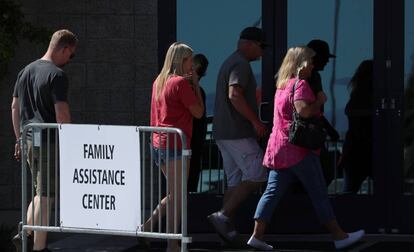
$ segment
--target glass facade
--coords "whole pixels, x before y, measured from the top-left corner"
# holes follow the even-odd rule
[[[331,58],[323,70],[319,71],[321,76],[323,89],[328,97],[324,114],[341,136],[338,145],[339,150],[343,150],[341,161],[337,160],[339,156],[332,144],[327,155],[322,153],[322,161],[325,177],[336,177],[330,187],[330,192],[351,192],[368,193],[372,192],[370,176],[372,172],[372,145],[372,70],[373,48],[373,0],[361,1],[357,0],[337,1],[316,0],[312,1],[302,0],[288,0],[287,41],[288,47],[308,44],[312,40],[317,39],[326,41],[330,47],[330,51],[337,58]],[[339,169],[335,169],[336,163],[340,165]],[[328,184],[331,179],[327,179]]]
[[[212,115],[214,110],[214,101],[217,75],[222,63],[237,47],[237,40],[242,29],[249,26],[261,26],[261,1],[253,0],[246,0],[242,1],[236,0],[228,0],[224,1],[218,0],[201,1],[199,0],[193,1],[177,0],[177,40],[186,43],[192,47],[195,53],[201,53],[207,56],[209,63],[206,76],[201,80],[201,84],[206,93],[206,99],[207,115]],[[261,61],[250,62],[251,63],[259,87],[261,84]]]
[[[310,40],[318,39],[326,41],[336,58],[332,58],[320,72],[323,89],[328,97],[324,114],[340,135],[339,142],[327,142],[327,156],[322,157],[322,164],[332,201],[338,214],[351,229],[355,228],[352,223],[364,223],[370,233],[413,233],[412,219],[414,187],[414,20],[411,13],[414,8],[414,0],[353,0],[339,1],[317,0],[245,1],[231,0],[191,1],[177,0],[177,40],[188,43],[198,53],[204,53],[211,62],[206,76],[201,82],[207,93],[207,113],[212,116],[217,74],[224,59],[235,50],[239,32],[246,26],[262,26],[274,33],[272,54],[266,55],[263,67],[267,80],[271,80],[267,75],[270,68],[278,70],[281,55],[285,54],[287,48],[307,44]],[[225,186],[222,172],[215,172],[214,168],[221,165],[219,155],[209,157],[209,161],[217,159],[217,165],[213,167],[204,165],[200,192],[221,193]],[[302,193],[292,193],[289,199],[289,205],[285,213],[288,219],[292,217],[296,222],[298,216],[290,216],[290,206],[295,205],[302,209],[306,203],[302,199]],[[260,86],[262,77],[261,61],[252,64]],[[265,102],[274,90],[266,89],[273,84],[266,81],[263,98]],[[288,221],[282,232],[289,232],[293,221]],[[307,230],[301,222],[296,226]],[[210,146],[214,146],[214,139],[209,139]],[[214,187],[219,180],[223,186]],[[262,2],[266,8],[262,10]]]
[[[324,70],[320,72],[322,79],[323,88],[328,97],[328,101],[325,107],[325,116],[332,122],[333,115],[335,115],[336,121],[334,126],[336,127],[343,139],[347,129],[347,119],[344,113],[345,106],[349,99],[349,90],[348,86],[351,78],[360,63],[364,60],[373,59],[373,0],[363,1],[357,0],[337,1],[315,0],[311,1],[303,0],[288,0],[288,47],[300,45],[306,45],[310,40],[317,39],[326,41],[329,45],[331,53],[336,55],[335,59],[331,58]],[[333,91],[332,93],[329,86],[333,86]],[[332,105],[335,96],[335,106]]]

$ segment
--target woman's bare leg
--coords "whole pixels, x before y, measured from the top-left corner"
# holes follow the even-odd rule
[[[167,166],[162,164],[161,169],[163,173],[167,178],[168,188],[167,196],[162,199],[160,203],[153,212],[151,217],[144,223],[143,231],[151,231],[151,221],[154,226],[158,221],[158,220],[167,214],[167,218],[166,222],[167,226],[167,233],[175,233],[179,232],[181,224],[181,215],[182,193],[182,164],[181,160],[171,160]],[[168,240],[168,248],[174,249],[180,246],[177,240]],[[186,162],[187,166],[187,179],[189,172],[189,160]],[[175,161],[176,163],[176,169],[175,166]]]

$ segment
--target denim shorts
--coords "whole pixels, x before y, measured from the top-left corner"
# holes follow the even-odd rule
[[[152,159],[158,167],[160,164],[163,165],[168,161],[179,159],[183,158],[182,157],[182,153],[181,149],[176,151],[176,152],[172,149],[167,148],[167,149],[158,148],[153,146],[151,147],[152,151]]]

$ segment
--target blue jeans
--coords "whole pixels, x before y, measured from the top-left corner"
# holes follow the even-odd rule
[[[299,163],[289,168],[283,169],[271,170],[269,174],[268,181],[266,189],[258,203],[254,217],[255,220],[261,220],[266,222],[270,222],[273,213],[283,195],[292,183],[298,180],[302,183],[312,202],[320,222],[323,224],[335,219],[335,217],[328,196],[325,180],[323,176],[319,158],[316,154],[310,153]]]

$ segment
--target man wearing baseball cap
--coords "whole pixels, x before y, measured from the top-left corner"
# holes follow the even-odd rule
[[[314,50],[316,54],[313,58],[313,63],[314,67],[311,76],[308,80],[310,86],[312,90],[315,95],[319,92],[323,90],[321,77],[319,71],[323,71],[330,58],[337,58],[334,54],[330,53],[328,42],[316,39],[311,41],[306,45],[310,48]],[[333,174],[332,169],[330,169],[331,162],[329,162],[329,155],[326,149],[322,147],[320,157],[324,175],[327,184],[328,186],[333,178]],[[339,134],[336,130],[324,116],[321,116],[324,123],[324,126],[329,136],[332,141],[339,141]],[[323,114],[324,110],[324,106],[322,106],[321,111]]]
[[[227,242],[233,242],[237,236],[237,232],[230,220],[239,206],[250,194],[258,189],[267,179],[267,170],[262,166],[263,152],[256,139],[267,135],[267,127],[259,120],[255,94],[257,85],[250,65],[251,61],[259,60],[263,53],[264,49],[267,45],[264,32],[258,27],[247,27],[240,33],[237,50],[230,55],[222,65],[218,75],[217,83],[213,124],[213,135],[223,159],[223,165],[227,180],[228,188],[224,196],[222,209],[208,216],[208,219],[220,236]]]

